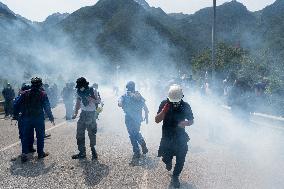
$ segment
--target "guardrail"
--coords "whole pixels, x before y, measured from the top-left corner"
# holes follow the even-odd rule
[[[271,115],[261,113],[253,112],[255,113],[251,114],[252,115],[263,121],[270,122],[268,123],[274,124],[272,123],[277,124],[283,126],[284,129],[284,117],[282,117]],[[224,105],[222,105],[222,107],[228,110],[231,110],[231,107]]]
[[[0,101],[0,114],[3,114],[4,112],[4,101]]]

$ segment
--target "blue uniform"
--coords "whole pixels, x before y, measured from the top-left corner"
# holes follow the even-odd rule
[[[23,117],[22,110],[19,108],[14,108],[13,116],[17,119],[18,123],[19,139],[20,137],[21,143],[23,146],[23,138],[24,128],[23,121],[24,115]],[[33,131],[29,133],[29,143],[28,145],[30,150],[33,149],[34,137],[34,133]],[[19,99],[21,94],[17,97],[16,98],[14,102],[17,102],[18,102]],[[14,107],[15,107],[16,104],[14,103]]]
[[[48,115],[49,118],[52,122],[54,119],[51,110],[49,101],[47,96],[45,92],[39,89],[33,88],[26,91],[16,99],[14,105],[15,113],[21,112],[21,116],[20,120],[21,124],[22,142],[22,153],[25,154],[29,153],[31,141],[33,138],[32,133],[35,128],[37,140],[37,151],[40,156],[44,153],[43,148],[44,150],[44,137],[45,133],[44,112]]]
[[[2,92],[2,94],[5,100],[4,104],[5,116],[8,116],[13,114],[13,100],[15,97],[15,93],[13,89],[11,88],[4,88]]]

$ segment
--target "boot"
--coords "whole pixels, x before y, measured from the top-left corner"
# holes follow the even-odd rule
[[[28,161],[28,159],[27,154],[22,154],[21,157],[21,162],[24,163]]]
[[[72,156],[72,159],[85,159],[86,157],[86,153],[80,153],[82,152],[79,153]]]
[[[97,160],[98,158],[97,153],[95,149],[96,148],[92,148],[91,152],[92,150],[92,160]]]
[[[49,154],[48,152],[43,152],[43,153],[38,155],[38,159],[42,159],[50,155]]]
[[[174,188],[180,188],[180,184],[179,177],[174,175],[172,177],[172,184]]]

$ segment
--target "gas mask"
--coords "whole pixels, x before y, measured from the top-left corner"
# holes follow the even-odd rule
[[[81,87],[80,90],[82,92],[86,89],[83,87]]]
[[[175,110],[179,109],[180,105],[181,105],[181,101],[177,102],[172,102],[173,108]]]

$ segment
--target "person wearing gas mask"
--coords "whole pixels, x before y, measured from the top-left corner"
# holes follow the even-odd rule
[[[4,104],[5,118],[8,118],[8,116],[12,116],[13,114],[13,99],[15,98],[15,94],[14,90],[11,86],[9,82],[6,87],[3,89],[2,94],[5,100]]]
[[[155,122],[159,123],[163,120],[162,131],[162,136],[158,153],[158,157],[162,157],[162,161],[166,164],[166,168],[169,172],[172,168],[172,160],[175,155],[176,157],[176,163],[173,171],[172,182],[175,188],[180,188],[179,176],[183,168],[188,148],[187,144],[189,140],[189,137],[184,128],[193,124],[194,117],[190,105],[186,102],[181,99],[184,97],[182,88],[178,85],[172,85],[169,90],[167,99],[161,102],[159,109],[155,118]]]
[[[129,136],[133,149],[133,156],[132,161],[133,163],[137,162],[137,160],[141,155],[139,145],[140,145],[142,149],[142,153],[144,154],[148,153],[148,151],[145,140],[144,139],[140,132],[141,123],[143,120],[142,114],[142,110],[144,110],[145,114],[145,118],[146,124],[148,124],[148,114],[149,112],[147,107],[145,103],[145,99],[142,96],[138,91],[135,91],[135,84],[133,81],[129,81],[126,86],[127,92],[119,99],[118,106],[122,108],[125,114],[125,122]]]
[[[75,108],[75,112],[72,118],[75,119],[77,116],[79,110],[81,107],[81,112],[80,117],[77,123],[77,131],[76,136],[79,153],[72,156],[72,159],[82,159],[86,158],[85,135],[85,130],[87,129],[90,141],[90,145],[92,153],[92,160],[97,160],[97,153],[95,148],[96,142],[97,125],[96,120],[96,104],[101,102],[100,101],[100,100],[96,95],[93,88],[89,87],[89,83],[85,78],[81,77],[82,78],[77,79],[76,83],[77,83],[76,87],[77,91],[77,98]]]
[[[21,113],[21,122],[23,130],[22,131],[22,151],[21,160],[24,164],[28,159],[27,154],[33,151],[32,146],[32,141],[34,136],[31,134],[35,128],[37,140],[37,147],[38,159],[42,159],[49,155],[48,153],[44,152],[44,141],[45,131],[44,112],[46,113],[53,125],[55,125],[54,120],[47,95],[44,91],[41,90],[42,84],[42,79],[37,77],[31,79],[31,89],[25,91],[18,97],[14,103],[14,115]]]

